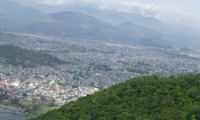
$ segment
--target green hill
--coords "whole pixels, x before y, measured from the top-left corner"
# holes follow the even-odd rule
[[[52,66],[56,64],[63,64],[64,62],[57,58],[46,54],[33,51],[25,49],[23,49],[17,46],[9,45],[0,45],[0,62],[4,64],[7,64],[17,66],[19,65],[25,67],[33,67],[41,65],[42,66]]]
[[[168,78],[155,76],[143,77],[132,79],[124,83],[122,83],[88,96],[77,100],[76,102],[72,102],[65,105],[60,109],[51,111],[32,120],[200,120],[200,74],[198,75],[192,75],[182,76],[178,77],[172,76]]]

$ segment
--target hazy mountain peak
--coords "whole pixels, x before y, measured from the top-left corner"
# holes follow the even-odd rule
[[[14,1],[6,0],[1,0],[0,3],[0,30],[1,28],[6,29],[10,28],[13,29],[18,28],[22,26],[27,25],[37,20],[43,16],[45,14],[33,8],[27,7],[24,6]]]

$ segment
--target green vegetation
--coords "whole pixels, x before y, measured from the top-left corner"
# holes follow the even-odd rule
[[[76,102],[72,102],[63,106],[62,108],[49,112],[32,120],[200,120],[200,74],[196,75],[190,75],[177,77],[175,76],[167,77],[151,76],[135,78],[124,83],[119,84],[111,87],[107,89],[77,100]]]
[[[42,114],[47,113],[49,111],[60,108],[59,106],[52,106],[43,104],[39,102],[25,100],[21,100],[15,99],[3,98],[5,99],[0,99],[0,107],[6,108],[12,110],[18,110],[18,112],[24,115],[30,116],[31,117],[38,116]]]
[[[7,98],[5,99],[1,99],[0,102],[0,106],[13,110],[15,110],[19,109],[23,110],[24,114],[25,112],[29,112],[32,113],[30,112],[34,110],[31,110],[35,107],[32,107],[36,105],[37,104],[26,100],[11,99]]]
[[[23,49],[19,47],[11,45],[0,45],[0,59],[3,63],[12,65],[16,66],[20,65],[24,67],[33,67],[41,65],[48,66],[52,66],[56,64],[63,64],[64,62],[55,57],[53,57],[49,55],[42,53],[32,51],[25,49]]]

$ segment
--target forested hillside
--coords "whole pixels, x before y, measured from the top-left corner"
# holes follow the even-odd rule
[[[83,98],[79,99],[78,101],[67,104],[60,109],[49,112],[46,114],[32,120],[200,120],[200,74],[197,75],[189,75],[177,77],[178,76],[164,77],[152,76],[135,78],[123,83],[113,86],[109,88]]]
[[[57,64],[63,64],[64,62],[55,57],[53,57],[49,55],[42,53],[37,52],[25,49],[23,49],[17,46],[9,45],[0,45],[0,62],[4,64],[14,65],[15,66],[19,65],[25,67],[34,67],[38,65],[51,66]]]

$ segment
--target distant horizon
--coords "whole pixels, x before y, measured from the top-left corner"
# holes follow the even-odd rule
[[[199,11],[200,9],[198,6],[200,3],[200,1],[196,0],[191,1],[183,0],[176,0],[172,1],[162,0],[150,0],[152,1],[146,0],[112,0],[108,2],[109,1],[99,0],[72,0],[74,1],[66,0],[13,0],[11,1],[16,1],[24,5],[36,8],[44,12],[51,12],[66,11],[68,6],[82,6],[90,8],[93,8],[106,11],[109,10],[119,12],[136,13],[141,14],[145,16],[153,17],[160,20],[163,23],[168,25],[172,25],[178,27],[183,27],[183,28],[192,30],[196,32],[200,30],[200,16],[197,11]]]

